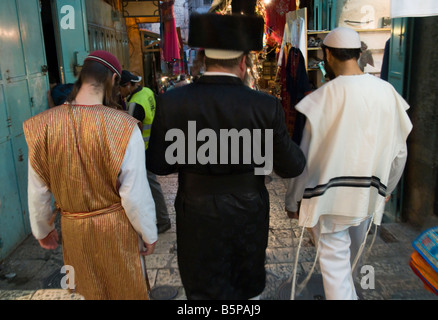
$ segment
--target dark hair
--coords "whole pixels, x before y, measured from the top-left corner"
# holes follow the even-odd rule
[[[326,54],[325,49],[326,48],[327,48],[335,58],[341,61],[346,61],[351,59],[355,59],[357,60],[359,59],[361,54],[361,50],[360,48],[356,49],[342,49],[329,47],[323,44],[322,43],[321,47],[323,50],[324,58]]]
[[[217,59],[207,58],[209,57],[205,56],[205,66],[208,68],[212,66],[217,66],[227,68],[232,68],[239,65],[240,62],[245,53],[243,54],[237,58],[231,59]]]
[[[205,53],[204,49],[198,49],[196,52],[196,56],[193,62],[193,66],[190,68],[190,72],[192,76],[199,76],[203,69],[204,71],[205,69]]]
[[[72,102],[75,98],[81,87],[83,82],[91,82],[92,86],[97,87],[103,87],[104,93],[103,101],[103,105],[117,109],[121,109],[120,104],[116,101],[118,101],[118,97],[120,78],[119,76],[116,76],[115,83],[113,86],[112,79],[113,73],[106,67],[100,63],[95,61],[90,60],[86,60],[83,65],[82,69],[80,73],[77,81],[75,82],[71,93],[67,100],[68,102]]]

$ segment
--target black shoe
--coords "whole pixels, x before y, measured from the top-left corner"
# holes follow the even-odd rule
[[[171,228],[171,223],[169,220],[168,222],[161,224],[157,224],[158,234],[163,233]]]

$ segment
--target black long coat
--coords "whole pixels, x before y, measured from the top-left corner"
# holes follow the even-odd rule
[[[186,147],[184,163],[169,164],[166,160],[166,149],[177,140],[166,141],[166,133],[171,129],[180,129],[186,138],[186,146],[192,143],[193,133],[189,133],[188,121],[195,121],[197,134],[201,129],[210,128],[220,137],[220,129],[249,129],[250,133],[257,129],[273,129],[273,169],[280,177],[289,178],[297,176],[303,171],[305,164],[305,157],[297,145],[293,143],[286,129],[283,110],[279,100],[271,96],[246,87],[239,78],[227,76],[203,76],[195,83],[171,90],[158,97],[156,113],[152,128],[146,159],[147,169],[161,176],[179,172],[179,186],[175,202],[177,231],[177,251],[180,274],[188,299],[248,299],[261,293],[265,286],[265,251],[267,246],[269,221],[269,197],[264,182],[264,176],[254,176],[254,169],[260,161],[243,162],[243,143],[240,144],[240,155],[238,164],[231,164],[231,161],[221,161],[217,151],[217,164],[188,163],[191,156],[193,161],[193,149]],[[196,150],[203,145],[206,141],[197,141]],[[259,147],[264,151],[265,142],[263,138]]]

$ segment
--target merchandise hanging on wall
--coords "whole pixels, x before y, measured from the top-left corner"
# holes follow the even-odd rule
[[[173,62],[180,59],[180,50],[177,32],[175,23],[174,10],[174,0],[169,0],[162,3],[161,7],[162,13],[162,21],[161,25],[163,37],[162,46],[162,57],[163,61],[169,62]]]
[[[285,113],[285,119],[289,134],[293,137],[297,117],[297,113],[294,107],[303,97],[311,91],[306,71],[307,59],[306,48],[306,32],[307,34],[306,20],[307,8],[287,12],[282,43],[277,63],[279,68],[277,79],[281,88],[281,97],[283,109]],[[300,135],[296,136],[295,142],[300,141]]]
[[[306,35],[307,31],[306,22],[306,8],[305,8],[294,11],[291,11],[286,14],[286,20],[282,42],[281,48],[278,61],[278,65],[281,65],[283,56],[285,50],[287,45],[300,49],[304,56],[305,63],[307,62],[307,58],[305,54],[307,48],[306,43]]]
[[[269,4],[266,4],[266,25],[269,30],[272,37],[276,42],[281,43],[282,41],[284,29],[286,21],[286,13],[295,10],[296,8],[294,1],[282,0],[271,0]]]

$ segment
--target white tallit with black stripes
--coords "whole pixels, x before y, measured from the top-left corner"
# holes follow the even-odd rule
[[[313,228],[321,216],[325,216],[326,225],[332,229],[334,224],[354,225],[370,216],[374,216],[374,223],[379,225],[384,211],[385,199],[395,188],[402,174],[406,161],[407,154],[406,139],[413,126],[406,112],[409,106],[389,83],[369,74],[350,76],[339,76],[303,99],[295,108],[307,117],[301,147],[307,158],[307,166],[302,175],[290,181],[286,197],[286,209],[295,213],[301,200],[299,225]]]

